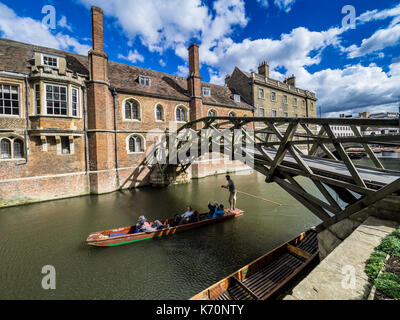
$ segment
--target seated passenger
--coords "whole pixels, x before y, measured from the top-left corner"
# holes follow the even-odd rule
[[[209,202],[208,204],[209,212],[206,217],[209,218],[211,218],[214,214],[215,212],[218,208],[218,202],[215,201],[213,205]]]
[[[174,227],[178,225],[182,218],[181,217],[179,214],[176,214],[173,219],[171,223],[171,227]]]
[[[187,211],[181,215],[181,219],[178,225],[181,225],[189,222],[189,219],[193,214],[194,213],[192,207],[190,206],[188,206]]]
[[[156,220],[154,221],[152,226],[156,228],[158,230],[164,229],[169,227],[169,225],[164,225],[158,220]]]
[[[200,221],[199,213],[198,211],[194,211],[193,215],[191,217],[190,215],[189,222],[190,223],[196,222]]]
[[[224,206],[221,204],[215,211],[212,217],[212,218],[216,218],[224,216]]]
[[[156,231],[157,229],[152,227],[152,223],[151,225],[144,216],[140,216],[138,220],[139,220],[138,224],[140,227],[141,232],[145,232],[147,233]]]

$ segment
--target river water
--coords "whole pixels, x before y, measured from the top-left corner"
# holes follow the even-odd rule
[[[264,183],[265,177],[254,172],[232,175],[239,190],[282,203],[280,207],[248,196],[238,195],[238,207],[246,211],[244,216],[225,222],[158,239],[144,241],[124,246],[104,248],[92,247],[85,244],[85,240],[91,232],[134,224],[139,216],[143,214],[151,220],[171,217],[176,213],[183,213],[188,204],[205,213],[208,201],[221,201],[227,205],[227,191],[219,187],[226,182],[224,175],[208,177],[185,185],[170,186],[164,189],[145,188],[96,196],[89,196],[0,209],[0,299],[186,299],[190,297],[284,242],[319,223],[318,219],[277,185]],[[55,266],[56,274],[56,290],[44,290],[41,285],[43,277],[42,268],[47,265]],[[314,194],[319,194],[314,188],[308,188],[302,178],[295,178]]]

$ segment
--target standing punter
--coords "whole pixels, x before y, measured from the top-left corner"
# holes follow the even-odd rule
[[[228,189],[230,194],[229,197],[230,210],[235,210],[236,206],[236,197],[237,191],[233,179],[232,181],[229,175],[226,175],[226,178],[228,182],[228,184],[224,186],[224,185],[220,187]]]

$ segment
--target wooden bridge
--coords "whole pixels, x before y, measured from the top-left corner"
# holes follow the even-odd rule
[[[166,172],[172,168],[179,173],[186,170],[188,166],[200,156],[208,152],[228,152],[233,160],[249,161],[255,170],[266,176],[266,183],[275,182],[322,220],[317,229],[322,230],[354,214],[388,196],[400,192],[400,171],[387,170],[371,149],[371,145],[382,145],[400,148],[400,135],[380,135],[362,136],[358,127],[399,128],[399,119],[312,118],[207,117],[186,124],[176,132],[169,134],[169,140],[173,137],[173,150],[167,151],[167,163],[157,165],[160,171]],[[344,148],[344,144],[354,144],[362,146],[371,161],[371,166],[357,165],[349,157]],[[319,198],[308,192],[295,180],[295,176],[302,176],[310,180],[320,192]],[[339,137],[334,134],[331,126],[351,126],[354,136]],[[165,153],[166,141],[155,146],[156,150]],[[189,151],[194,149],[198,151],[194,156]]]

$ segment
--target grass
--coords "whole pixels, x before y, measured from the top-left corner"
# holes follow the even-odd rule
[[[382,251],[377,250],[372,253],[372,254],[368,260],[365,269],[366,274],[372,279],[375,279],[378,275],[383,266],[384,265],[387,254],[386,253]]]
[[[389,297],[395,299],[400,299],[400,277],[397,275],[393,273],[383,273],[375,280],[375,284],[377,288],[378,289]]]

